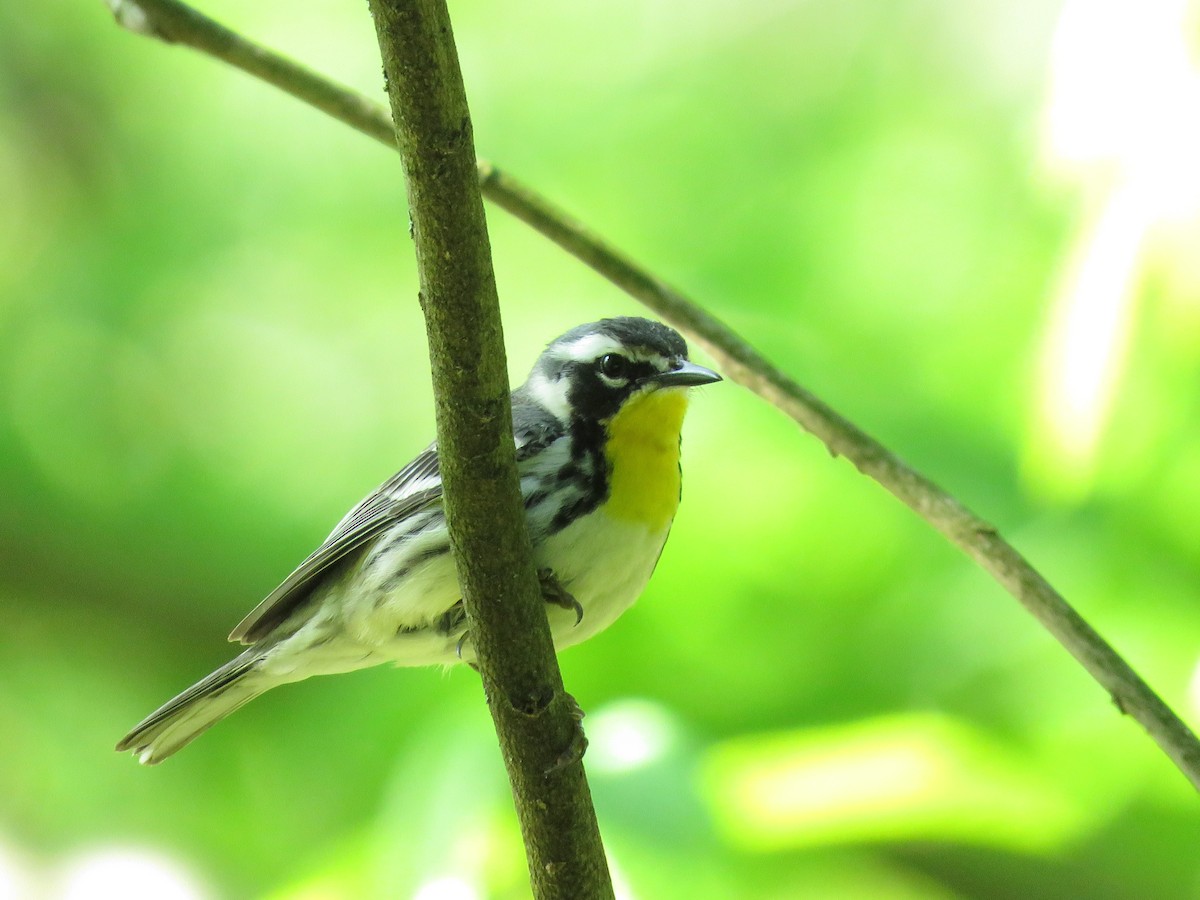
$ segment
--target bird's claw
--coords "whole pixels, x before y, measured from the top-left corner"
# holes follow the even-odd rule
[[[577,599],[564,588],[551,568],[546,567],[537,572],[544,601],[574,612],[576,616],[575,627],[581,623],[584,615],[584,609]],[[446,630],[462,621],[465,617],[461,599],[456,606],[442,616],[441,627]],[[469,631],[465,631],[456,643],[455,650],[457,657],[461,661],[463,648],[469,637]],[[453,617],[457,611],[457,618]]]
[[[569,711],[572,722],[572,735],[567,745],[554,762],[543,774],[548,777],[577,762],[582,760],[588,746],[588,740],[583,730],[582,723],[585,713],[571,694],[564,692],[564,696],[569,706]]]
[[[576,626],[582,621],[584,613],[583,607],[573,595],[564,588],[551,568],[542,568],[538,572],[543,598],[547,603],[551,603],[562,608],[574,611],[576,615]]]

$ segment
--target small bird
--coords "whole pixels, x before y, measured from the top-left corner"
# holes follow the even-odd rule
[[[571,646],[603,630],[632,605],[647,584],[665,544],[681,496],[680,436],[690,388],[722,380],[717,373],[689,361],[685,340],[668,326],[642,318],[618,317],[576,327],[549,344],[511,400],[520,489],[556,648]],[[117,744],[117,751],[131,750],[144,765],[161,762],[220,720],[270,688],[316,675],[338,673],[389,662],[402,666],[467,663],[474,660],[449,541],[435,443],[352,509],[321,544],[231,632],[230,640],[250,645],[244,652],[153,712]]]

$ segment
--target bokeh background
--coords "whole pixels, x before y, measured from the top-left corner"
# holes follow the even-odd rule
[[[0,5],[0,897],[516,899],[528,890],[510,799],[474,673],[380,669],[283,688],[258,700],[161,767],[145,770],[110,748],[133,722],[231,655],[224,635],[357,501],[426,443],[433,431],[429,381],[399,167],[393,153],[212,60],[119,31],[100,2]],[[526,180],[702,302],[801,381],[998,525],[1185,716],[1200,720],[1200,83],[1196,0],[971,0],[529,3],[452,5],[480,152]],[[891,497],[744,390],[727,383],[699,395],[685,430],[685,502],[656,577],[640,603],[605,635],[562,656],[566,683],[590,714],[588,768],[622,898],[1175,898],[1200,896],[1200,808],[1189,784],[1016,603]],[[579,322],[639,310],[627,297],[494,208],[490,220],[513,376],[519,381],[545,341]],[[382,100],[380,62],[364,4],[211,1],[210,14]]]

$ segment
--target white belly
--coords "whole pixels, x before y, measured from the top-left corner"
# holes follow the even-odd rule
[[[469,637],[459,647],[460,633],[447,634],[434,627],[405,632],[399,625],[411,623],[416,608],[447,610],[459,597],[452,559],[446,554],[415,571],[401,589],[381,603],[369,603],[358,585],[333,585],[323,603],[316,604],[319,611],[292,636],[268,653],[267,669],[282,681],[293,681],[319,674],[332,674],[387,662],[403,666],[450,664],[475,660]],[[548,538],[535,557],[538,568],[551,567],[563,588],[572,594],[585,610],[577,625],[575,612],[552,604],[546,605],[555,645],[559,650],[580,642],[607,628],[640,597],[654,569],[670,527],[654,534],[643,526],[610,518],[602,511],[596,511]]]
[[[576,612],[552,605],[548,606],[552,633],[559,649],[578,643],[606,628],[634,603],[646,586],[660,555],[670,527],[653,534],[643,526],[608,517],[601,509],[564,529],[546,541],[537,558],[537,566],[551,568],[564,588],[574,596],[584,609],[583,619],[576,625]]]

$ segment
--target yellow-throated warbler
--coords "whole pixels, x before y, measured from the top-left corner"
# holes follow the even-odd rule
[[[688,360],[686,343],[674,329],[646,319],[623,317],[576,327],[550,344],[537,361],[526,383],[512,393],[512,414],[521,489],[537,565],[554,586],[546,591],[552,632],[557,648],[576,644],[610,625],[642,592],[660,556],[680,499],[679,446],[688,388],[721,380],[717,374]],[[444,517],[436,446],[431,446],[348,513],[323,543],[234,629],[229,638],[250,645],[246,651],[152,713],[118,744],[117,750],[134,750],[142,763],[157,763],[256,696],[282,683],[389,662],[405,666],[454,663],[473,659]]]

